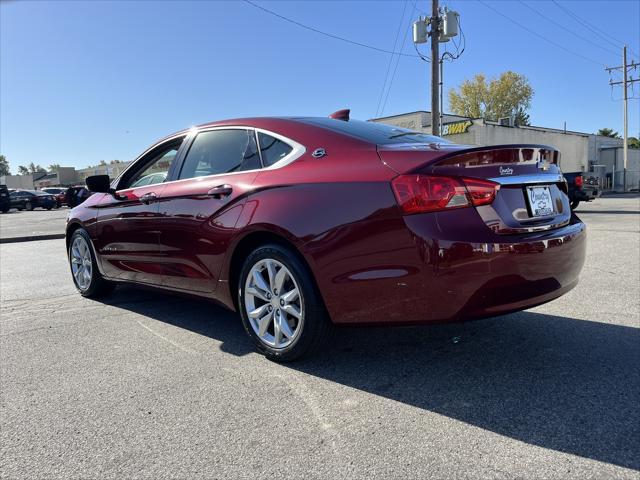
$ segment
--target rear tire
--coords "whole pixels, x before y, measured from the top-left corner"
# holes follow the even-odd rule
[[[25,209],[31,211],[35,210],[34,209],[34,207],[31,202],[26,202],[25,205]]]
[[[580,203],[580,201],[579,200],[575,200],[570,203],[571,210],[573,210],[577,209]]]
[[[69,243],[68,256],[73,280],[76,288],[82,296],[90,298],[96,298],[112,292],[115,287],[115,284],[104,279],[99,271],[89,234],[83,228],[79,228],[73,234]]]
[[[329,318],[310,271],[295,253],[277,244],[270,244],[255,249],[246,259],[241,271],[238,288],[238,304],[244,328],[254,343],[257,350],[271,360],[282,362],[292,361],[312,354],[324,344],[332,329],[332,324]]]

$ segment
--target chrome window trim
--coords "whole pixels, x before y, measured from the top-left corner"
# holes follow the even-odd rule
[[[257,169],[246,170],[234,172],[221,173],[204,176],[186,178],[182,179],[178,179],[168,182],[163,182],[163,184],[170,184],[180,182],[190,181],[202,179],[212,179],[218,177],[224,177],[232,175],[236,175],[250,173],[257,173],[263,171],[279,169],[293,162],[302,156],[306,151],[306,147],[291,139],[280,134],[263,129],[249,126],[217,126],[213,127],[207,127],[200,129],[194,129],[195,134],[207,131],[216,130],[226,130],[233,129],[252,130],[270,135],[286,143],[292,147],[292,151],[282,159],[270,166]],[[188,150],[183,161],[187,160]],[[258,148],[259,151],[259,143]]]
[[[504,185],[538,184],[547,184],[564,182],[565,180],[562,174],[531,174],[527,175],[506,176],[490,178],[488,180]]]
[[[265,129],[248,126],[217,126],[213,127],[205,127],[194,132],[196,136],[201,133],[209,131],[234,129],[249,130],[256,132],[257,149],[260,150],[257,133],[263,133],[271,136],[287,144],[292,147],[292,151],[287,155],[277,162],[270,166],[257,169],[246,170],[235,172],[230,172],[208,175],[207,177],[222,175],[230,175],[249,172],[265,170],[272,170],[284,167],[301,157],[306,151],[305,147],[299,143],[289,138],[277,133]],[[185,157],[185,161],[189,153],[187,150]],[[190,177],[193,178],[205,178],[203,177]]]
[[[135,167],[139,160],[153,150],[165,144],[175,141],[181,137],[184,137],[183,142],[188,139],[190,132],[183,132],[176,134],[157,143],[153,145],[148,148],[142,153],[135,158],[128,167],[124,170],[111,182],[112,188],[117,188],[119,184],[122,177],[131,169]],[[132,187],[130,186],[126,188],[119,188],[118,191],[123,191],[142,187]],[[146,186],[165,184],[170,182],[162,182],[157,184],[143,185]]]
[[[258,132],[266,134],[271,136],[286,143],[292,147],[292,151],[282,159],[270,166],[257,169],[246,170],[234,172],[229,172],[197,177],[193,177],[154,184],[146,185],[144,187],[156,185],[164,185],[187,181],[191,181],[199,179],[210,179],[219,177],[271,170],[275,170],[286,166],[292,163],[306,153],[306,147],[295,141],[278,133],[257,127],[237,125],[229,126],[217,126],[198,128],[195,127],[186,132],[182,132],[164,140],[150,147],[137,157],[114,181],[111,185],[118,185],[121,177],[130,169],[143,157],[152,150],[165,144],[184,136],[183,141],[188,141],[192,143],[191,137],[195,138],[197,134],[208,131],[219,130],[239,129],[246,130],[253,130],[256,140],[258,151],[260,150],[257,134]],[[117,191],[132,190],[131,186]],[[186,160],[189,151],[187,151],[182,162]],[[260,154],[261,163],[262,165],[262,158]]]

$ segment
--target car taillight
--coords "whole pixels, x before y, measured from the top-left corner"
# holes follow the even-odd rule
[[[413,175],[400,175],[392,180],[392,187],[398,203],[404,214],[422,213],[468,207],[472,205],[477,206],[489,204],[494,200],[499,184],[485,180],[465,178],[461,179],[450,177],[422,175],[417,174]]]
[[[494,182],[485,180],[477,179],[463,178],[462,180],[468,192],[474,206],[478,206],[491,204],[495,198],[496,194],[499,189],[500,185]]]
[[[581,188],[583,187],[583,177],[581,176],[576,176],[574,180],[576,187]]]

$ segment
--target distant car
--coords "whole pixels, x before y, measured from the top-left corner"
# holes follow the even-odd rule
[[[42,208],[50,210],[56,206],[57,204],[56,200],[54,196],[40,191],[30,190],[16,190],[10,194],[10,202],[11,208],[16,208],[19,210],[33,210],[36,208]]]
[[[233,120],[207,124],[171,135],[151,146],[114,181],[105,175],[87,177],[87,187],[96,194],[69,213],[66,237],[69,264],[75,286],[84,297],[109,293],[117,282],[127,282],[210,298],[239,312],[245,329],[259,351],[277,361],[293,360],[317,348],[325,340],[329,325],[438,323],[494,316],[533,307],[562,296],[576,285],[585,258],[586,226],[570,210],[565,181],[557,164],[559,152],[545,145],[460,146],[434,136],[401,128],[349,119],[348,112],[337,112],[330,118],[261,118]],[[162,182],[137,186],[139,181],[159,172],[167,172]]]
[[[11,207],[10,200],[10,194],[8,189],[6,185],[0,185],[0,210],[3,214],[9,211]]]
[[[56,200],[58,208],[65,204],[66,204],[66,188],[56,187],[48,187],[46,188],[42,188],[41,191],[50,194],[54,196]]]
[[[597,198],[601,195],[601,190],[599,186],[599,178],[594,176],[584,176],[582,172],[576,172],[572,173],[563,173],[568,185],[568,193],[571,209],[574,210],[579,206],[580,202],[589,202]]]
[[[69,208],[72,208],[82,203],[93,194],[84,186],[72,186],[65,190],[65,201]]]

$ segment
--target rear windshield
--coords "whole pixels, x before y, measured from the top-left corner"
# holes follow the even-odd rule
[[[381,145],[391,144],[414,143],[452,143],[442,138],[427,134],[414,131],[404,128],[378,123],[355,120],[350,120],[346,121],[319,117],[317,118],[302,118],[300,121],[351,136],[362,140]]]

